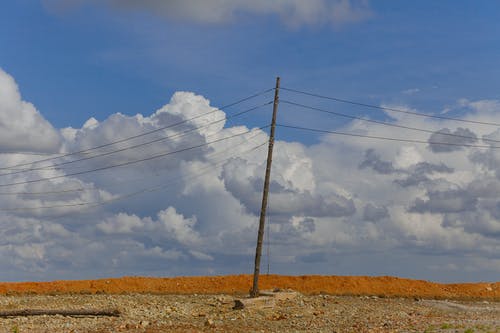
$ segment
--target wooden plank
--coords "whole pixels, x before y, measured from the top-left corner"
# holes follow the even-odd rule
[[[0,310],[0,317],[9,317],[32,316],[41,316],[45,315],[50,316],[58,315],[67,316],[104,316],[119,317],[120,315],[119,310],[99,310],[91,309],[69,310],[63,310],[57,309],[53,310],[43,309],[22,309],[20,310]]]

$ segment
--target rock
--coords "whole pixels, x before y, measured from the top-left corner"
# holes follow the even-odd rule
[[[300,295],[294,299],[281,302],[272,297],[266,296],[274,302],[274,307],[249,306],[241,311],[231,311],[232,304],[224,305],[219,301],[223,298],[232,301],[236,298],[226,295],[150,295],[142,294],[120,295],[78,295],[39,296],[18,296],[0,297],[0,309],[45,308],[61,308],[76,309],[90,304],[94,307],[103,309],[111,307],[119,308],[122,312],[120,318],[96,317],[78,318],[55,316],[7,318],[0,320],[0,332],[10,332],[14,325],[19,325],[19,332],[47,332],[56,333],[99,332],[135,333],[144,332],[219,331],[236,332],[241,331],[260,332],[334,332],[333,328],[338,332],[424,332],[431,324],[438,328],[444,323],[454,328],[464,327],[474,321],[495,329],[500,317],[500,304],[492,299],[462,302],[458,301],[444,303],[447,307],[443,309],[436,308],[444,302],[424,300],[417,303],[411,299],[383,298],[376,300],[347,296],[340,297],[332,296],[326,298],[321,295]],[[216,307],[209,306],[215,302]]]
[[[205,322],[205,326],[208,327],[214,328],[215,327],[215,323],[212,319],[208,318]]]
[[[230,298],[222,296],[216,298],[217,302],[219,302],[221,304],[229,304],[233,301]]]
[[[261,296],[253,298],[248,298],[236,299],[233,308],[235,310],[240,310],[246,308],[267,308],[272,307],[275,305],[275,301],[274,297],[266,296]]]

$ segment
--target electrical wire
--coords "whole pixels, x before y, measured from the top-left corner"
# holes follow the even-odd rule
[[[374,120],[362,117],[353,116],[342,113],[327,110],[298,103],[285,100],[280,100],[281,103],[292,105],[303,108],[309,109],[314,111],[326,113],[342,117],[366,122],[375,123],[381,125],[399,128],[412,130],[422,132],[447,136],[461,138],[463,138],[477,140],[479,139],[476,137],[444,132],[428,130],[420,128],[413,127],[391,123],[386,122],[382,121]],[[500,143],[500,140],[491,139],[485,138],[480,139],[486,142],[491,142]]]
[[[109,204],[135,196],[147,193],[158,191],[165,189],[169,186],[182,181],[198,178],[210,172],[214,171],[216,167],[233,158],[255,151],[269,143],[267,139],[266,141],[241,153],[233,155],[203,168],[200,168],[205,172],[190,175],[190,177],[178,177],[167,183],[148,188],[144,188],[137,191],[112,198],[107,200],[92,202],[85,202],[70,204],[62,204],[49,206],[29,207],[7,208],[0,208],[0,211],[5,212],[27,211],[47,209],[61,208],[76,207],[87,206],[87,208],[92,208]],[[64,217],[69,214],[64,214],[63,216],[59,216],[58,218]],[[241,145],[241,143],[233,147]]]
[[[500,146],[493,146],[479,145],[465,144],[451,143],[441,142],[437,142],[421,140],[394,138],[379,136],[367,135],[352,133],[334,131],[317,129],[290,125],[276,124],[277,127],[287,128],[313,132],[322,133],[332,134],[346,136],[374,139],[392,141],[403,142],[424,144],[435,145],[440,145],[453,146],[473,148],[496,149],[500,149]]]
[[[80,188],[77,188],[73,189],[63,190],[53,191],[33,192],[0,192],[0,196],[19,195],[34,195],[32,196],[41,195],[57,195],[70,193],[75,192],[82,192],[91,189]]]
[[[5,151],[0,151],[0,154],[7,155],[11,154],[14,155],[25,155],[42,156],[51,156],[56,155],[55,153],[51,153],[35,152],[16,151],[11,150],[7,150]]]
[[[192,118],[187,119],[159,128],[115,141],[82,150],[61,154],[55,157],[38,160],[15,165],[6,167],[0,167],[0,170],[10,169],[33,164],[36,163],[40,163],[69,156],[88,153],[88,152],[124,142],[141,137],[151,134],[186,123],[193,120],[200,118],[231,107],[265,94],[269,92],[274,90],[274,87],[260,92],[240,99],[236,101],[218,108],[214,108],[212,111],[192,117]]]
[[[380,106],[364,103],[349,100],[328,96],[318,94],[284,87],[280,87],[281,90],[292,92],[309,96],[314,97],[330,100],[343,103],[365,107],[387,111],[408,114],[416,116],[434,118],[444,120],[450,120],[460,122],[500,127],[500,123],[477,121],[451,117],[435,115],[432,114],[415,112],[393,108]]]
[[[244,132],[219,139],[194,146],[173,151],[166,152],[137,160],[130,161],[126,162],[103,167],[62,175],[55,176],[44,178],[37,179],[5,184],[0,184],[0,187],[12,186],[17,185],[27,184],[56,179],[95,172],[109,169],[119,167],[126,166],[138,163],[152,160],[156,159],[170,155],[187,151],[202,147],[246,134],[253,130],[248,130]],[[267,125],[259,128],[261,130],[270,126],[271,125]]]
[[[211,122],[202,126],[195,127],[185,131],[168,136],[158,138],[153,140],[127,147],[95,155],[74,160],[57,163],[53,164],[50,166],[32,168],[20,170],[12,172],[5,173],[1,173],[0,176],[13,175],[28,172],[42,170],[61,170],[60,166],[65,165],[71,164],[83,161],[89,160],[100,157],[107,156],[117,153],[141,147],[174,138],[182,137],[188,134],[197,130],[209,127],[213,125],[242,115],[258,109],[273,103],[272,101],[245,110],[234,114],[230,116]]]
[[[81,187],[81,188],[70,189],[64,190],[51,191],[29,192],[0,192],[0,196],[31,195],[35,196],[40,195],[52,195],[65,194],[73,192],[91,191],[95,191],[95,188],[85,188]],[[211,159],[223,154],[238,147],[244,143],[239,143],[233,146],[230,146],[222,150],[206,155],[206,157]],[[125,183],[131,183],[139,181],[143,181],[152,177],[143,177],[135,179],[120,182],[121,186]],[[260,131],[255,134],[246,138],[246,142],[251,142],[255,143],[253,140],[257,137],[263,135],[263,132]],[[154,176],[159,176],[158,174]]]

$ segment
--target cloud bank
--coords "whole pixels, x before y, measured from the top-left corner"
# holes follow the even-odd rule
[[[40,156],[17,154],[0,154],[0,224],[0,280],[72,278],[130,275],[171,275],[249,273],[252,267],[265,164],[267,134],[263,130],[230,125],[223,122],[225,112],[216,108],[205,98],[190,92],[176,92],[165,106],[149,115],[114,114],[101,121],[91,118],[80,128],[54,129],[29,103],[22,101],[13,77],[0,71],[0,121],[13,131],[3,132],[2,147],[33,152],[42,151],[73,152],[153,131],[149,136],[143,136],[89,153],[73,155],[40,163],[31,163]],[[468,148],[445,150],[424,144],[399,143],[324,135],[317,144],[307,146],[299,142],[277,141],[275,147],[269,208],[272,271],[279,273],[308,274],[388,274],[446,281],[496,279],[500,271],[500,203],[497,197],[500,186],[500,154],[498,149]],[[500,140],[500,131],[487,125],[459,126],[451,121],[422,119],[405,115],[393,120],[397,124],[434,130],[432,135],[394,128],[389,136],[432,141],[446,129],[450,132],[471,135],[477,144],[495,146],[493,140]],[[497,101],[470,101],[467,119],[493,122],[500,107]],[[342,130],[387,137],[387,128],[357,120],[346,125]],[[132,162],[174,151],[178,153],[108,169],[103,168]],[[19,146],[18,135],[29,130],[33,138]],[[102,168],[99,172],[79,173]],[[84,158],[81,162],[61,164]]]

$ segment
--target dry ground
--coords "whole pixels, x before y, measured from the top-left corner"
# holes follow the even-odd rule
[[[500,332],[500,283],[460,284],[447,285],[388,277],[371,278],[365,277],[308,276],[304,277],[261,276],[261,288],[288,288],[301,292],[296,298],[277,302],[274,307],[249,308],[241,310],[233,310],[234,300],[246,294],[251,284],[251,275],[235,276],[183,278],[130,278],[89,281],[64,281],[44,283],[0,283],[0,310],[38,309],[119,309],[121,317],[74,317],[50,316],[0,318],[0,332],[192,332],[204,331],[225,332],[440,332]]]

